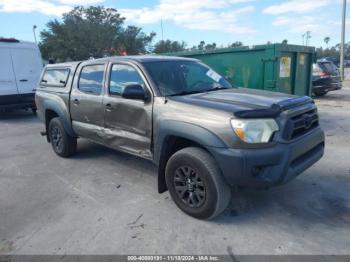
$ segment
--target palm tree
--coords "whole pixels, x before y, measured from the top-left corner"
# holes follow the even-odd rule
[[[330,37],[325,37],[324,40],[325,44],[326,42],[327,48],[328,50],[328,44],[330,40]]]

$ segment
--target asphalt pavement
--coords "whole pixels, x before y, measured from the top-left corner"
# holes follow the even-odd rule
[[[172,201],[168,193],[157,194],[157,168],[150,162],[122,153],[111,150],[82,139],[79,140],[78,153],[70,159],[59,158],[40,134],[44,126],[30,112],[18,111],[0,115],[0,254],[204,254],[350,254],[350,85],[348,81],[343,90],[330,93],[323,98],[316,99],[322,126],[326,133],[326,154],[320,161],[289,184],[265,191],[241,190],[233,192],[230,207],[219,217],[212,221],[201,221],[190,217],[181,212]]]

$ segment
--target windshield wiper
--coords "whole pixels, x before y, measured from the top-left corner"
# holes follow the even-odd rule
[[[195,94],[205,92],[208,90],[197,90],[195,91],[183,91],[181,92],[168,95],[166,96],[179,96],[186,95]]]
[[[190,91],[183,91],[178,93],[167,95],[168,96],[176,96],[187,95],[200,93],[204,93],[214,91],[226,89],[230,89],[229,88],[221,86],[217,86],[213,87],[209,89],[200,90]]]
[[[216,86],[214,87],[206,90],[203,92],[208,92],[220,90],[226,89],[230,89],[229,88],[221,86]]]

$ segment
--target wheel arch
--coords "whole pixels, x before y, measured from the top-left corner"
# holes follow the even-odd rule
[[[46,101],[43,106],[44,106],[45,114],[44,113],[45,119],[45,125],[46,131],[47,141],[50,142],[48,126],[49,127],[50,120],[56,117],[59,117],[62,122],[63,125],[68,134],[73,137],[77,137],[72,127],[69,114],[68,109],[63,109],[62,106],[52,102],[53,101]]]
[[[154,153],[154,160],[158,167],[158,192],[162,193],[168,190],[165,181],[165,170],[167,162],[172,155],[178,151],[184,148],[193,146],[198,147],[203,149],[212,155],[209,149],[211,147],[226,147],[223,141],[210,131],[202,127],[193,124],[174,121],[165,121],[158,127],[158,139],[155,140]]]

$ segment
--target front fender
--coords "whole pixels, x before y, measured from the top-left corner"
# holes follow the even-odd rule
[[[210,147],[227,148],[226,144],[217,136],[209,130],[203,127],[190,123],[172,120],[166,120],[160,122],[157,127],[154,142],[154,160],[156,164],[158,164],[162,153],[162,149],[167,137],[174,136],[184,138],[192,141],[205,147]]]
[[[165,192],[167,188],[165,180],[165,171],[167,159],[169,156],[167,152],[168,149],[166,143],[169,143],[168,137],[177,137],[186,139],[194,142],[208,149],[217,148],[226,148],[226,146],[222,140],[213,133],[207,129],[197,125],[185,122],[170,120],[160,121],[160,124],[156,127],[154,143],[154,153],[153,155],[154,161],[158,166],[158,192],[161,193]]]

